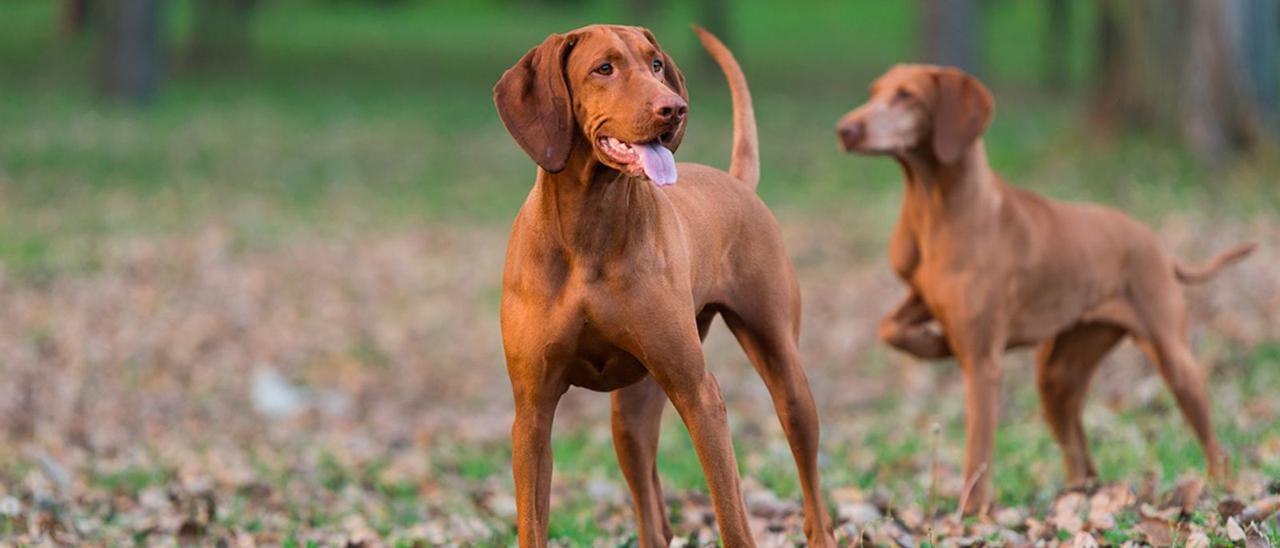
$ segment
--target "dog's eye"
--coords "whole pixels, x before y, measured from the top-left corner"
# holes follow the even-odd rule
[[[613,67],[611,63],[605,63],[596,68],[595,72],[602,75],[607,76],[613,73]]]
[[[660,72],[663,68],[663,63],[660,59],[655,59],[652,63],[652,67],[654,72]]]
[[[899,88],[896,92],[893,101],[895,102],[899,102],[907,100],[914,98],[913,97],[912,93],[904,88]]]

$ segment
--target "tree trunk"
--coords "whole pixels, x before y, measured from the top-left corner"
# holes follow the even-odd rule
[[[922,0],[921,55],[926,62],[957,67],[975,75],[979,70],[978,55],[978,39],[980,35],[977,0]]]
[[[93,16],[92,3],[88,0],[62,0],[61,11],[59,18],[59,31],[63,36],[72,37],[83,35],[88,28],[90,20]]]
[[[1097,38],[1092,115],[1094,123],[1105,127],[1132,127],[1173,131],[1177,116],[1179,97],[1177,86],[1169,83],[1179,81],[1184,68],[1179,60],[1185,57],[1184,30],[1187,23],[1185,0],[1098,0],[1097,5]]]
[[[200,69],[228,69],[243,66],[248,60],[250,49],[251,30],[250,26],[251,15],[257,0],[197,0],[190,41],[187,51],[186,58],[188,65]]]
[[[1237,28],[1235,46],[1241,57],[1241,68],[1244,73],[1246,88],[1256,107],[1264,126],[1274,135],[1280,133],[1280,59],[1280,0],[1242,0],[1236,14]]]
[[[135,103],[145,102],[153,96],[159,84],[163,59],[161,43],[161,0],[105,0],[101,5],[101,40],[98,63],[98,81],[100,90],[106,97]]]
[[[1060,91],[1069,87],[1071,72],[1069,52],[1071,43],[1071,8],[1068,0],[1048,0],[1046,3],[1043,54],[1042,80],[1045,88],[1054,91]]]
[[[1205,163],[1220,164],[1234,152],[1246,150],[1257,138],[1257,128],[1254,123],[1254,111],[1244,86],[1244,79],[1239,68],[1242,64],[1233,44],[1234,40],[1230,32],[1231,11],[1241,2],[1218,0],[1191,0],[1192,15],[1188,38],[1189,46],[1183,87],[1185,91],[1182,107],[1183,132],[1186,140],[1195,154]]]

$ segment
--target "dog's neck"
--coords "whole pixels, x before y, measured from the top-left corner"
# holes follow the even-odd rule
[[[931,218],[957,212],[987,214],[998,208],[1004,196],[999,181],[989,166],[983,141],[980,137],[953,163],[945,164],[939,161],[929,146],[895,155],[903,171],[906,184],[906,195],[904,201],[904,211],[909,208],[912,212],[929,213]]]
[[[648,239],[657,223],[659,190],[650,182],[617,171],[599,162],[589,148],[573,151],[565,169],[557,173],[551,173],[539,168],[534,198],[540,218],[547,222],[546,230],[555,244],[579,260],[593,258],[612,260]]]

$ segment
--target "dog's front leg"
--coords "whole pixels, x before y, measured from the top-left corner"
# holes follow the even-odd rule
[[[509,357],[509,367],[512,372],[515,414],[512,430],[512,460],[517,510],[517,529],[520,548],[541,547],[547,546],[550,492],[553,463],[551,445],[551,432],[554,413],[559,400],[569,386],[558,378],[548,378],[540,373],[546,372],[547,361],[543,360],[540,367],[516,363]],[[519,372],[536,374],[518,376]]]
[[[911,290],[907,297],[888,315],[881,322],[878,332],[879,337],[888,344],[921,359],[940,359],[952,356],[952,351],[948,344],[944,334],[933,328],[932,321],[935,319],[917,292]]]
[[[992,341],[988,339],[962,343],[953,343],[964,375],[966,414],[966,444],[964,474],[964,487],[960,501],[962,512],[966,515],[974,515],[986,508],[991,496],[991,482],[995,437],[997,426],[1002,374],[1001,357],[1004,346],[1003,341]]]

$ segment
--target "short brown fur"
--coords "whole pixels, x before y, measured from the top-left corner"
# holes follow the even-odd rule
[[[603,134],[629,142],[648,142],[656,137],[674,151],[683,136],[684,78],[647,30],[634,27],[591,26],[548,38],[508,71],[495,88],[495,102],[510,133],[540,167],[535,184],[514,223],[507,253],[501,309],[503,340],[514,397],[513,458],[520,546],[546,545],[552,463],[550,440],[552,421],[559,398],[571,385],[612,393],[614,442],[621,468],[632,493],[641,546],[667,546],[672,536],[655,466],[660,417],[668,398],[687,425],[707,479],[722,538],[727,546],[752,546],[723,402],[715,377],[707,370],[700,343],[715,315],[721,314],[769,388],[798,467],[804,499],[805,531],[811,546],[834,546],[831,524],[820,495],[817,465],[818,427],[816,412],[797,349],[800,303],[798,287],[775,219],[754,192],[757,142],[746,83],[730,53],[713,37],[700,31],[704,44],[728,74],[735,104],[735,143],[731,173],[696,164],[678,163],[678,183],[661,189],[646,179],[626,175],[594,144]],[[599,78],[592,68],[607,60],[613,64],[610,78]],[[664,71],[654,71],[652,59],[664,60]]]
[[[981,136],[993,114],[994,100],[980,81],[956,69],[922,65],[898,65],[873,83],[869,101],[843,117],[836,130],[846,151],[895,157],[903,169],[907,189],[889,250],[891,265],[909,287],[908,297],[880,324],[880,338],[898,349],[927,360],[955,356],[963,370],[966,388],[966,483],[975,485],[963,502],[965,513],[976,513],[988,503],[1001,374],[1000,356],[1009,348],[1037,345],[1037,382],[1047,420],[1064,455],[1068,481],[1075,487],[1095,483],[1099,475],[1088,451],[1081,416],[1089,381],[1102,357],[1126,336],[1132,337],[1158,367],[1202,447],[1211,475],[1222,476],[1227,458],[1212,430],[1204,369],[1197,364],[1187,341],[1187,314],[1181,284],[1204,281],[1253,250],[1253,245],[1238,246],[1201,268],[1180,266],[1162,250],[1157,238],[1149,229],[1110,207],[1057,202],[1004,183],[989,167]]]

